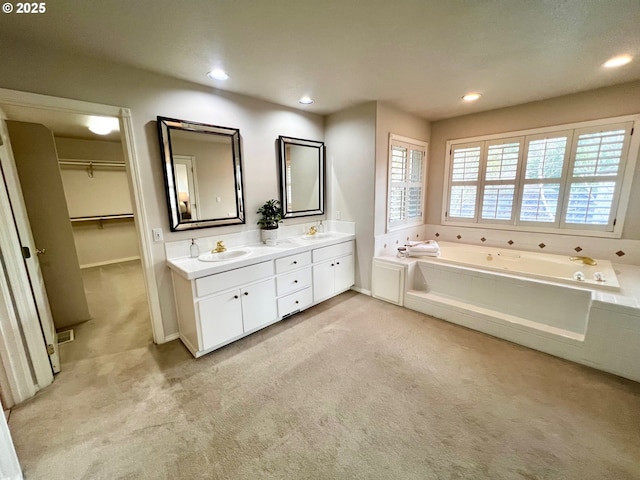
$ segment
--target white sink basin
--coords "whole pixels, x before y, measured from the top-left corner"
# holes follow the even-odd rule
[[[334,236],[334,233],[330,232],[319,232],[317,233],[312,235],[306,234],[302,235],[301,239],[308,240],[322,240],[330,238]]]
[[[241,258],[247,256],[252,252],[248,251],[250,250],[240,249],[221,252],[213,252],[200,255],[198,258],[200,261],[211,262],[218,262],[232,260]]]

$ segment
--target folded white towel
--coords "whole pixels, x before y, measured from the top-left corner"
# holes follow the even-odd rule
[[[423,256],[434,257],[439,257],[440,255],[440,251],[432,251],[434,252],[428,251],[427,252],[421,251],[407,250],[406,255],[406,256],[413,257]]]
[[[430,240],[425,242],[408,242],[407,247],[408,252],[415,253],[439,253],[440,249],[439,245],[434,240]]]

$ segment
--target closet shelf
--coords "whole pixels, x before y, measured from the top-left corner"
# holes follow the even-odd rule
[[[131,214],[117,214],[111,215],[93,216],[75,217],[71,217],[70,220],[73,223],[86,222],[97,221],[99,224],[99,228],[103,228],[103,221],[113,220],[118,219],[133,219],[135,215]]]

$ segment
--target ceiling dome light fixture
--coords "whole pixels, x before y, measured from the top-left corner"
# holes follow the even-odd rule
[[[627,64],[632,61],[632,56],[627,54],[621,55],[611,58],[602,65],[606,68],[616,68]]]
[[[307,96],[303,96],[303,97],[299,99],[299,103],[305,105],[311,104],[314,102],[311,98]]]
[[[466,102],[472,102],[478,100],[481,96],[481,94],[477,93],[470,93],[465,95],[461,98]]]
[[[223,81],[228,79],[229,75],[223,70],[218,68],[216,68],[207,73],[208,77],[214,80],[219,80]]]
[[[92,132],[98,135],[107,135],[113,131],[119,131],[119,122],[117,118],[113,117],[101,117],[93,116],[89,118],[89,122],[88,129]]]

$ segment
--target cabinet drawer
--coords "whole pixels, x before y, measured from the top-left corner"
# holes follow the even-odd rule
[[[302,253],[281,258],[275,260],[275,269],[278,274],[287,272],[305,266],[310,265],[311,261],[311,255],[308,251]]]
[[[308,267],[303,269],[294,271],[289,273],[278,276],[276,280],[277,290],[277,295],[283,295],[288,293],[311,285],[311,268]]]
[[[314,249],[313,252],[313,262],[317,262],[353,253],[353,241],[349,241],[330,246]]]
[[[195,280],[196,290],[197,297],[201,297],[219,291],[229,289],[243,284],[247,284],[273,275],[274,273],[273,262],[269,261],[229,271],[200,278]]]
[[[278,299],[278,314],[280,318],[298,310],[304,309],[312,304],[312,291],[311,286],[302,290]]]

